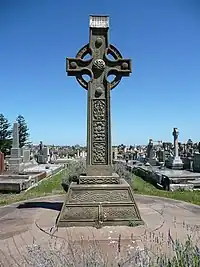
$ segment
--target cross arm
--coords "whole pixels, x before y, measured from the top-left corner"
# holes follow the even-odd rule
[[[80,58],[66,58],[66,71],[68,74],[68,76],[76,76],[76,77],[84,74],[88,74],[92,79],[92,73],[90,69],[90,65],[92,60],[84,60]]]
[[[126,59],[120,58],[122,59],[112,60],[114,61],[107,59],[106,62],[107,60],[106,64],[108,68],[108,74],[111,75],[111,74],[123,76],[129,76],[132,71],[131,60],[132,59]]]

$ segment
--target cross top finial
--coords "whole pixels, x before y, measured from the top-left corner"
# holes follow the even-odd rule
[[[91,15],[90,18],[90,22],[89,24],[90,28],[109,28],[109,16],[93,15]]]

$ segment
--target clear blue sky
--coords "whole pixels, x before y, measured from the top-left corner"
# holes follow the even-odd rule
[[[12,123],[18,114],[22,114],[27,121],[30,131],[31,142],[38,143],[41,139],[44,144],[84,144],[86,139],[86,95],[87,91],[79,86],[74,77],[67,77],[65,70],[65,57],[74,57],[77,51],[89,41],[89,14],[110,15],[110,42],[117,47],[125,58],[132,58],[133,72],[130,78],[124,78],[118,87],[112,91],[111,105],[112,109],[112,134],[113,144],[146,144],[149,138],[156,140],[172,140],[172,127],[178,127],[180,132],[180,141],[187,141],[188,137],[195,141],[200,141],[200,5],[198,0],[150,0],[132,0],[120,1],[114,0],[88,1],[47,0],[21,1],[0,0],[0,110]]]

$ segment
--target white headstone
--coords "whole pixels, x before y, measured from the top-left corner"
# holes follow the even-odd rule
[[[18,123],[16,122],[14,122],[13,127],[13,138],[11,151],[11,155],[9,159],[9,170],[12,172],[20,173],[23,169],[23,167],[21,155],[21,149],[19,147],[19,130]]]
[[[23,150],[23,162],[26,163],[30,161],[30,150],[26,149],[27,150]]]

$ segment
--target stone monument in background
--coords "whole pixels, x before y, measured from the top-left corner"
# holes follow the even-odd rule
[[[9,171],[13,172],[14,173],[21,173],[19,172],[23,171],[24,166],[22,162],[21,151],[20,147],[19,146],[19,129],[18,122],[14,122],[13,127],[13,137],[12,144],[11,153],[8,163],[9,161]]]
[[[5,167],[4,156],[4,152],[3,154],[0,150],[0,174],[4,172],[5,171]]]
[[[40,164],[44,164],[48,163],[49,149],[48,147],[44,146],[43,145],[42,141],[40,141],[39,148],[37,156],[37,163]]]
[[[68,192],[57,222],[57,227],[82,226],[92,226],[99,227],[107,225],[133,225],[142,223],[138,208],[135,202],[132,189],[128,183],[117,175],[113,173],[112,160],[111,131],[110,104],[110,91],[118,85],[123,76],[128,76],[131,72],[131,60],[123,58],[120,52],[112,45],[108,43],[109,16],[90,16],[90,38],[89,43],[80,49],[75,58],[67,58],[66,63],[67,72],[69,76],[75,76],[79,84],[88,91],[87,140],[87,148],[86,175],[79,177],[78,182],[72,182],[69,187]],[[115,75],[115,79],[109,83],[108,79],[108,75]],[[83,77],[84,73],[90,76],[90,80],[88,83]],[[91,58],[84,59],[87,54]],[[112,56],[113,60],[109,59],[108,55]]]
[[[183,169],[183,163],[179,155],[179,154],[178,137],[179,133],[177,128],[174,128],[173,131],[172,136],[173,134],[174,140],[174,153],[173,157],[169,158],[166,162],[166,166],[172,169],[174,169],[178,170]]]

